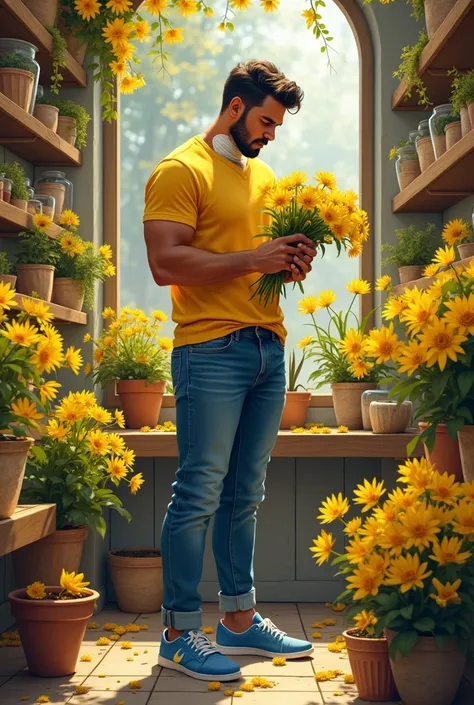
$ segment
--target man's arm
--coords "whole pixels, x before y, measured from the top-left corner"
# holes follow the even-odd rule
[[[285,270],[292,273],[295,257],[295,243],[302,243],[299,249],[304,253],[305,258],[314,256],[313,244],[305,235],[298,234],[265,242],[254,250],[223,254],[218,254],[192,247],[195,230],[190,226],[176,222],[157,220],[145,221],[145,238],[149,265],[155,281],[160,286],[172,285],[189,286],[197,286],[219,284],[252,273],[273,273]]]

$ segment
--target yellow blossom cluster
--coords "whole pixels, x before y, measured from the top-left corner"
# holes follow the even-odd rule
[[[292,433],[297,434],[307,434],[309,433],[319,435],[317,434],[328,435],[334,430],[320,423],[307,423],[304,427],[292,426],[290,429]],[[336,432],[341,434],[348,433],[349,429],[345,425],[341,425],[337,427]]]

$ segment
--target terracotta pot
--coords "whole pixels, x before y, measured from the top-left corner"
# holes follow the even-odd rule
[[[84,526],[79,528],[58,530],[52,534],[19,549],[12,554],[16,587],[23,588],[37,580],[47,584],[57,584],[63,568],[69,572],[73,571],[77,573],[79,569],[83,550],[83,546],[88,534],[88,528]]]
[[[17,265],[18,285],[17,290],[20,293],[32,296],[32,292],[36,292],[39,298],[47,302],[51,301],[53,286],[55,268],[51,265],[37,265],[33,264],[23,265]]]
[[[57,134],[68,143],[74,146],[76,141],[77,135],[77,130],[76,119],[69,117],[59,115],[58,121]]]
[[[309,405],[311,398],[311,392],[294,392],[286,391],[286,398],[280,425],[280,429],[288,430],[293,426],[304,426]]]
[[[375,383],[355,382],[353,383],[335,383],[331,385],[334,407],[334,411],[337,425],[342,425],[352,430],[359,430],[363,428],[361,404],[361,398],[362,392],[371,389],[376,389],[377,385]]]
[[[406,266],[398,268],[400,283],[403,284],[422,278],[423,276],[424,266],[418,266],[414,265],[412,266]]]
[[[0,68],[0,91],[25,111],[28,112],[31,102],[34,84],[34,75],[29,71],[21,69],[11,68]]]
[[[122,380],[117,383],[117,392],[119,396],[127,427],[137,429],[146,426],[153,428],[157,425],[161,409],[163,396],[167,385],[164,381],[151,384],[147,384],[146,380]]]
[[[17,278],[16,275],[0,275],[0,282],[4,284],[10,284],[11,288],[14,289],[15,287]]]
[[[458,252],[461,260],[469,258],[474,256],[474,242],[467,242],[465,243],[461,243],[457,245]]]
[[[89,621],[94,612],[94,605],[101,595],[93,590],[88,590],[88,597],[66,600],[31,600],[26,598],[24,589],[10,592],[9,597],[12,614],[15,619],[25,653],[28,666],[31,675],[42,677],[54,677],[67,676],[74,673],[82,641]],[[62,588],[48,586],[45,590],[58,594]]]
[[[55,200],[54,221],[58,223],[64,207],[65,193],[66,188],[64,183],[47,182],[45,183],[38,183],[35,187],[35,191],[40,194],[45,194],[53,197]]]
[[[431,137],[427,136],[419,139],[416,144],[416,147],[419,159],[420,167],[421,172],[425,171],[435,160],[435,156],[432,142]]]
[[[472,127],[468,109],[466,105],[465,105],[460,108],[461,127],[462,135],[463,137],[471,131]]]
[[[431,38],[443,22],[458,0],[424,0],[424,5],[427,33],[429,38]]]
[[[41,122],[47,127],[53,131],[53,132],[57,132],[58,127],[59,111],[57,107],[50,105],[40,104],[35,106],[33,115]]]
[[[343,633],[347,648],[351,668],[359,695],[362,700],[382,702],[397,700],[398,696],[391,669],[388,652],[388,644],[386,638],[376,639],[364,638],[353,636],[350,630]]]
[[[469,119],[471,127],[471,129],[474,129],[474,102],[468,104],[467,107]]]
[[[87,44],[81,44],[80,40],[70,34],[65,35],[67,46],[68,51],[73,57],[81,66],[83,65],[87,50]]]
[[[0,520],[9,518],[13,514],[17,507],[22,484],[25,470],[26,462],[29,450],[33,443],[33,439],[28,438],[23,440],[0,441],[0,457],[1,479],[0,506]]]
[[[82,281],[77,281],[70,278],[61,278],[54,278],[52,300],[53,303],[75,310],[81,311],[83,306],[84,296],[84,285]]]
[[[396,659],[390,659],[394,680],[401,699],[404,705],[451,705],[459,687],[466,662],[466,656],[459,650],[455,639],[448,639],[442,648],[438,648],[433,637],[419,637],[414,649],[404,658],[397,650]],[[389,647],[397,633],[387,629],[387,638]]]
[[[23,211],[27,212],[28,206],[28,201],[23,199],[12,199],[10,202],[12,206],[13,206]]]
[[[461,121],[450,123],[447,125],[445,130],[446,134],[446,146],[448,150],[458,142],[462,139],[462,130]]]
[[[402,191],[406,187],[421,174],[420,164],[418,158],[401,161],[399,169],[399,182],[400,188]]]
[[[374,434],[389,434],[404,433],[411,422],[413,410],[412,402],[407,400],[398,405],[393,401],[371,401],[369,408],[369,412],[372,429]]]
[[[458,432],[458,438],[462,469],[463,477],[466,482],[471,482],[474,478],[474,426],[467,426],[467,425]]]
[[[424,447],[425,457],[432,463],[436,465],[436,469],[441,473],[447,472],[455,475],[457,481],[463,481],[463,477],[460,453],[459,444],[457,440],[452,439],[449,435],[445,424],[441,424],[437,426],[434,446],[431,454],[426,447]],[[429,426],[423,422],[419,422],[418,426],[421,432]]]
[[[163,597],[163,581],[161,552],[157,549],[147,549],[134,548],[121,551],[114,550],[108,552],[108,561],[110,569],[110,574],[120,611],[134,613],[147,613],[158,612],[161,608]],[[133,555],[143,553],[143,556]]]
[[[59,0],[24,0],[24,3],[30,11],[39,21],[43,25],[47,25],[53,27],[56,25],[56,19],[58,10]]]
[[[433,141],[434,151],[436,159],[439,159],[446,151],[446,134],[434,136]]]

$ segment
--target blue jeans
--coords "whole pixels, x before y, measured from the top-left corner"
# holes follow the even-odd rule
[[[172,374],[176,400],[178,455],[179,467],[173,487],[173,495],[163,524],[161,546],[163,561],[164,595],[162,610],[163,624],[179,630],[197,629],[202,625],[201,600],[198,588],[201,579],[206,535],[210,520],[214,515],[213,548],[220,586],[219,601],[221,611],[248,610],[256,604],[253,582],[253,563],[257,508],[264,498],[264,486],[267,464],[276,441],[285,398],[285,376],[284,349],[275,333],[259,327],[242,329],[221,338],[175,349],[172,354]]]

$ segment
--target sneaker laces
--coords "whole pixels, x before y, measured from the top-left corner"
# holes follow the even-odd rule
[[[207,656],[213,653],[218,653],[218,649],[214,646],[207,636],[203,632],[196,630],[191,630],[185,640],[189,645],[198,655],[203,656]]]
[[[264,632],[268,633],[274,638],[278,638],[280,641],[283,637],[287,635],[287,633],[279,629],[269,618],[265,618],[256,626]]]

